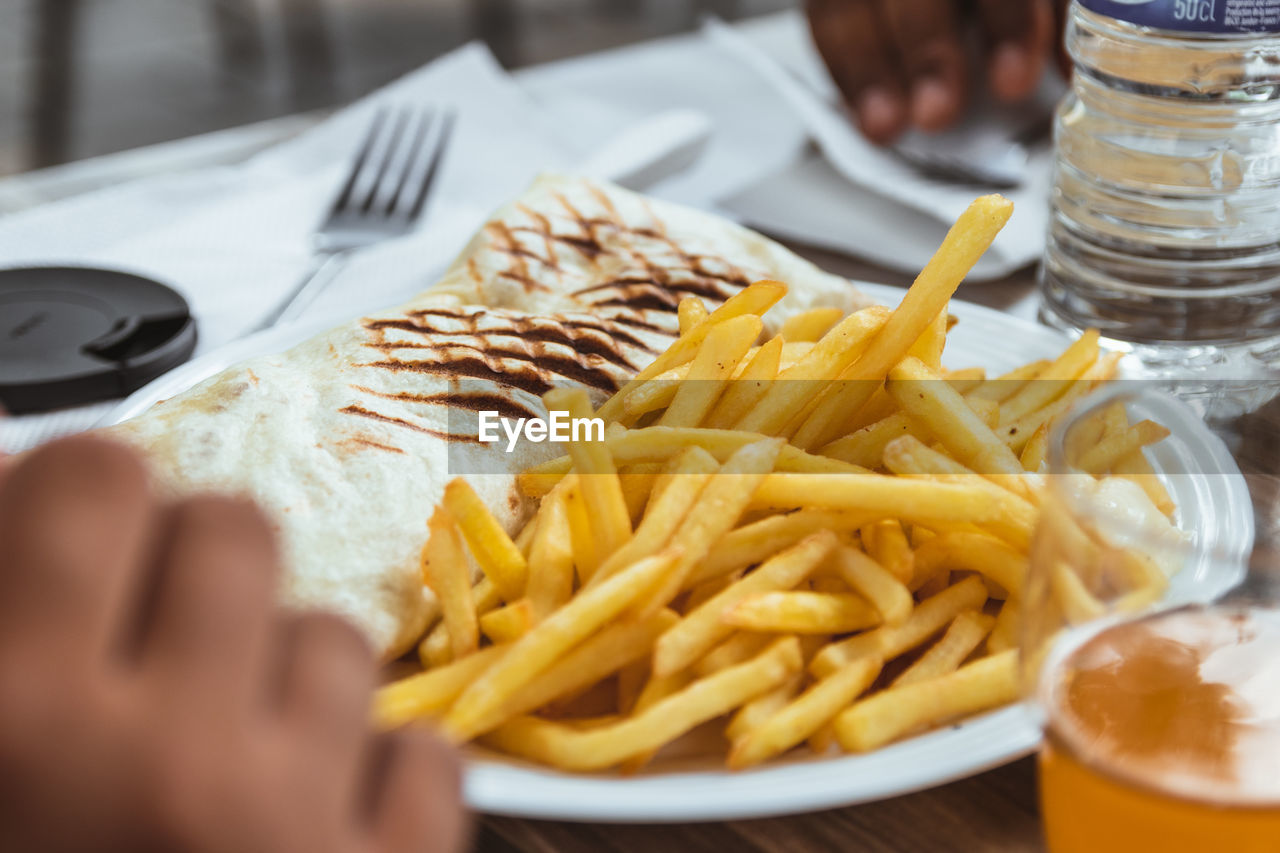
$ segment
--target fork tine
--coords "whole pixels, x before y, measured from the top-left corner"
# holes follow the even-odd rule
[[[366,159],[357,173],[351,194],[342,212],[348,214],[362,214],[368,211],[377,187],[388,166],[405,122],[405,114],[403,110],[393,109],[389,111],[387,122],[383,122]]]
[[[406,174],[405,180],[394,204],[393,212],[400,212],[411,222],[419,218],[437,172],[440,162],[448,146],[456,116],[452,109],[444,109],[432,124],[424,130],[424,140],[417,149],[415,160]]]
[[[412,166],[423,135],[429,128],[431,117],[431,109],[415,106],[405,107],[402,130],[388,156],[386,165],[367,207],[369,213],[379,216],[393,216],[395,203]]]
[[[357,181],[361,174],[378,139],[382,127],[388,119],[389,111],[388,106],[382,105],[377,109],[359,149],[357,156],[350,166],[344,185],[335,199],[330,213],[335,213],[349,206]]]

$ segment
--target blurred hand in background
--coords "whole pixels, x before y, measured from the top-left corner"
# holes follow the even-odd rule
[[[251,504],[230,499],[202,498],[163,508],[149,491],[142,465],[129,450],[93,438],[77,438],[49,445],[0,468],[0,836],[2,849],[42,851],[167,850],[227,852],[390,853],[460,850],[466,830],[456,758],[448,748],[420,730],[375,736],[367,722],[376,663],[356,630],[332,616],[282,614],[273,606],[277,558],[271,527]]]
[[[986,85],[1001,100],[1017,101],[1033,93],[1047,67],[1057,55],[1066,0],[808,0],[808,14],[814,41],[864,135],[876,143],[888,143],[910,127],[931,132],[947,128],[960,118],[976,86]],[[975,34],[981,39],[983,67],[971,68],[971,45]]]

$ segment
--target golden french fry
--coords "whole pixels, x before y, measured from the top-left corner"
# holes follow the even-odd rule
[[[596,584],[639,559],[656,553],[663,548],[689,516],[691,509],[719,466],[708,452],[699,447],[691,447],[672,460],[662,488],[654,490],[655,497],[631,539],[605,560],[589,585]]]
[[[828,530],[812,535],[793,547],[774,556],[748,575],[685,616],[682,620],[660,637],[655,645],[652,669],[655,676],[661,677],[675,673],[690,665],[731,634],[735,628],[722,622],[722,615],[728,608],[747,597],[762,592],[793,588],[809,575],[836,545],[836,536]]]
[[[826,593],[803,591],[775,591],[749,596],[728,607],[722,615],[722,621],[737,628],[751,631],[804,634],[821,634],[846,633],[878,625],[882,621],[879,612],[861,596],[845,593]]]
[[[666,408],[675,397],[681,383],[688,375],[692,363],[685,363],[645,382],[628,395],[624,404],[624,412],[628,423],[637,420],[643,415]]]
[[[642,615],[654,612],[669,603],[686,585],[695,566],[706,558],[717,541],[734,526],[751,499],[758,485],[772,468],[783,445],[782,439],[764,439],[741,449],[728,459],[702,490],[671,538],[671,546],[678,549],[682,555],[675,569],[644,598],[639,601],[636,612]],[[659,675],[667,673],[654,670]]]
[[[1019,419],[1001,425],[996,432],[1014,452],[1020,452],[1029,439],[1042,424],[1050,424],[1068,411],[1094,388],[1096,383],[1109,378],[1120,358],[1121,353],[1109,353],[1102,356],[1077,379],[1068,383],[1068,387],[1057,399]],[[1002,419],[1007,414],[1002,411]]]
[[[996,537],[981,533],[948,532],[925,543],[914,553],[917,578],[925,578],[942,569],[976,572],[996,585],[997,589],[990,592],[997,598],[1020,595],[1028,569],[1027,557]]]
[[[913,732],[1014,701],[1018,693],[1016,651],[1011,650],[982,659],[943,676],[899,687],[892,687],[859,702],[835,718],[836,735],[843,748],[849,751],[864,752],[889,743]]]
[[[961,397],[968,408],[990,429],[994,430],[998,424],[1000,408],[998,403],[978,398],[969,399]],[[947,386],[952,387],[948,380]]]
[[[911,593],[905,585],[868,555],[850,546],[844,546],[834,555],[833,568],[851,589],[860,594],[876,609],[885,625],[900,625],[910,616],[914,603]]]
[[[1018,632],[1020,625],[1020,606],[1017,600],[1010,599],[1005,601],[997,615],[995,624],[987,638],[986,651],[990,654],[1001,652],[1016,647],[1018,640]]]
[[[1047,423],[1041,425],[1032,435],[1022,450],[1019,460],[1025,470],[1029,472],[1041,472],[1047,461],[1049,431]]]
[[[442,732],[454,742],[467,740],[479,733],[478,726],[510,697],[554,662],[557,658],[649,592],[675,566],[681,555],[676,548],[641,560],[592,589],[585,590],[546,618],[512,645],[508,654],[467,689],[442,720]]]
[[[689,583],[701,583],[728,575],[758,563],[820,530],[847,531],[856,529],[879,515],[876,511],[809,509],[801,509],[795,512],[772,515],[733,530],[726,534],[693,572]]]
[[[536,516],[527,521],[521,529],[515,540],[515,544],[527,561],[531,550],[537,525]]]
[[[476,731],[489,731],[507,720],[542,708],[555,701],[578,694],[629,664],[641,659],[659,635],[677,621],[678,617],[672,611],[664,610],[647,620],[617,622],[604,628],[550,665],[535,678],[517,690],[474,726]]]
[[[1021,548],[1028,546],[1039,514],[1033,504],[991,481],[983,478],[946,455],[932,449],[912,437],[908,436],[891,442],[884,450],[885,467],[897,475],[937,477],[942,482],[964,485],[985,492],[999,507],[996,517],[985,524],[1003,538]]]
[[[638,713],[664,699],[684,689],[693,679],[692,673],[681,672],[662,678],[650,677],[638,698],[634,713]],[[644,767],[654,756],[657,751],[646,751],[632,756],[622,763],[620,770],[624,773],[635,773]]]
[[[530,553],[527,592],[527,598],[531,606],[532,615],[540,620],[570,599],[574,583],[574,557],[572,549],[572,535],[563,493],[554,493],[544,500],[539,510],[538,530]]]
[[[1002,403],[1002,423],[1007,424],[1016,421],[1049,404],[1062,395],[1097,360],[1099,334],[1097,329],[1089,329],[1036,377]]]
[[[875,474],[818,474],[774,473],[767,476],[757,489],[751,503],[752,507],[786,509],[809,507],[852,510],[875,511],[882,517],[895,517],[910,520],[969,521],[980,522],[1000,519],[1001,505],[989,492],[974,484],[943,483]]]
[[[1119,433],[1105,437],[1102,441],[1083,453],[1076,462],[1077,467],[1086,472],[1098,475],[1109,472],[1119,460],[1136,451],[1140,452],[1143,447],[1161,441],[1170,434],[1169,429],[1150,420],[1144,420]]]
[[[467,481],[461,478],[456,478],[447,483],[442,502],[452,515],[462,536],[484,575],[494,581],[506,601],[514,601],[524,594],[527,570],[524,556]]]
[[[701,447],[722,462],[747,445],[760,441],[763,436],[753,432],[699,428],[653,426],[628,430],[613,436],[605,436],[616,465],[667,461],[691,445]],[[777,463],[778,469],[798,473],[866,473],[865,469],[835,460],[806,453],[794,447],[784,445]],[[546,495],[568,475],[574,464],[566,455],[529,469],[517,477],[522,493],[535,497]]]
[[[603,441],[592,441],[589,436],[569,441],[568,450],[578,476],[578,486],[582,494],[592,533],[601,556],[609,554],[621,547],[631,535],[631,522],[615,464],[607,443]],[[592,409],[585,388],[555,388],[542,396],[548,411],[566,411],[571,419],[584,420],[592,417]]]
[[[764,323],[756,316],[740,316],[716,325],[708,334],[691,364],[686,380],[680,384],[672,401],[659,420],[657,425],[671,427],[698,427],[726,389],[731,376],[762,330]]]
[[[687,297],[679,301],[678,308],[678,319],[679,335],[687,335],[693,328],[706,320],[709,314],[702,300],[696,297]]]
[[[596,573],[604,557],[591,525],[590,517],[577,475],[574,474],[564,480],[562,499],[570,531],[570,540],[579,583],[585,585]]]
[[[535,621],[533,606],[527,598],[493,610],[479,617],[480,630],[494,645],[514,642],[530,630]]]
[[[909,414],[927,424],[929,429],[958,460],[984,476],[1001,475],[997,481],[1018,494],[1025,494],[1027,488],[1021,477],[1024,471],[1017,457],[978,416],[965,404],[965,400],[934,371],[918,359],[906,358],[891,370],[886,389]]]
[[[872,469],[881,467],[884,448],[893,440],[905,435],[916,435],[917,439],[924,435],[921,425],[910,418],[906,413],[898,412],[825,445],[818,450],[820,454]]]
[[[954,370],[944,370],[943,374],[948,382],[956,391],[967,396],[969,392],[978,389],[986,380],[986,369],[979,367],[971,367]],[[986,399],[982,397],[975,397],[972,399]],[[994,400],[990,402],[1000,402]]]
[[[789,342],[816,342],[839,322],[843,319],[844,311],[837,307],[817,307],[793,315],[785,320],[779,330],[778,336]]]
[[[642,370],[599,409],[596,415],[608,421],[616,421],[623,412],[626,396],[646,381],[692,359],[712,327],[731,318],[744,315],[762,315],[787,294],[786,286],[778,282],[763,280],[752,284],[735,294],[719,306],[704,320],[679,337],[647,367]]]
[[[887,312],[877,307],[862,310],[848,316],[828,332],[805,357],[790,368],[781,372],[760,401],[735,427],[739,429],[775,435],[813,398],[818,383],[834,379],[857,357],[884,326],[887,321]]]
[[[741,769],[756,765],[797,745],[816,732],[846,708],[876,680],[881,668],[881,659],[870,656],[850,663],[810,687],[800,696],[734,742],[728,761],[730,769]]]
[[[799,645],[794,637],[777,641],[756,658],[692,683],[684,689],[656,703],[640,713],[615,723],[597,728],[581,730],[529,717],[516,718],[502,725],[482,739],[485,744],[511,754],[535,760],[565,770],[592,771],[615,765],[634,755],[654,751],[700,724],[720,716],[791,678],[802,666]]]
[[[910,581],[914,573],[914,554],[901,523],[896,519],[885,519],[862,527],[861,534],[864,548],[868,555],[892,574],[896,579],[905,584]]]
[[[496,645],[485,648],[442,667],[408,677],[379,688],[374,697],[373,713],[376,725],[382,729],[391,729],[420,718],[437,715],[451,704],[466,688],[506,652],[506,647]]]
[[[425,583],[435,594],[440,603],[444,625],[449,635],[451,655],[455,658],[460,658],[476,650],[479,642],[479,629],[475,603],[472,593],[471,568],[466,558],[453,515],[443,506],[438,506],[428,522],[429,536],[422,554],[422,570]]]
[[[680,609],[684,612],[691,611],[722,591],[740,577],[740,573],[733,573],[694,584],[691,580],[685,584],[690,588]]]
[[[418,657],[424,668],[431,669],[448,664],[453,658],[451,640],[446,624],[442,621],[431,628],[418,646]],[[482,577],[472,588],[472,595],[478,617],[500,606],[504,602],[496,587],[488,578]]]
[[[983,398],[999,402],[1003,402],[1015,394],[1044,371],[1051,363],[1047,360],[1037,360],[1021,366],[991,380],[987,380],[965,394],[969,397]]]
[[[1114,474],[1136,482],[1146,493],[1154,505],[1167,516],[1172,517],[1177,508],[1144,454],[1140,449],[1120,458],[1111,469]]]
[[[899,362],[933,319],[944,309],[965,276],[989,246],[1012,213],[1012,203],[997,195],[987,195],[975,200],[950,229],[941,246],[918,276],[884,326],[853,364],[838,377],[848,392],[839,406],[825,409],[820,405],[792,439],[797,446],[807,450],[827,443],[832,424],[844,422],[868,401],[891,367]]]
[[[732,717],[725,729],[725,736],[732,743],[737,741],[786,706],[799,691],[803,682],[802,675],[798,673],[789,680],[743,704]]]
[[[655,495],[632,539],[607,558],[592,580],[590,586],[599,583],[642,557],[655,553],[664,547],[684,521],[719,465],[707,452],[696,446],[689,448],[671,461],[669,474],[660,489],[655,488]]]
[[[745,632],[737,632],[714,648],[694,664],[692,670],[699,676],[706,676],[726,668],[743,662],[755,656],[778,637],[772,634]]]
[[[784,339],[780,336],[771,339],[759,348],[746,364],[741,373],[733,379],[704,421],[706,427],[721,429],[728,429],[738,422],[755,406],[768,390],[769,384],[778,374],[784,349]]]
[[[967,609],[980,609],[988,597],[981,579],[969,577],[920,602],[906,622],[896,626],[884,626],[829,645],[815,657],[810,666],[811,673],[819,679],[828,676],[849,662],[870,655],[878,655],[888,660],[916,647],[941,630],[960,612]]]
[[[893,681],[893,686],[902,686],[940,676],[958,669],[989,634],[995,623],[995,618],[974,610],[966,610],[957,615],[942,637]]]
[[[830,752],[836,741],[833,721],[819,727],[807,740],[810,751],[816,756],[823,756]]]
[[[941,370],[941,359],[946,340],[950,316],[945,308],[937,313],[914,343],[908,348],[907,355],[918,359],[935,370]]]
[[[1050,585],[1057,603],[1061,609],[1069,625],[1078,625],[1097,619],[1106,614],[1106,606],[1091,593],[1077,572],[1068,564],[1060,560],[1052,565],[1049,574]]]

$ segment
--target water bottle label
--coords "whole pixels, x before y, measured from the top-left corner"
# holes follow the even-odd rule
[[[1136,24],[1155,28],[1203,33],[1280,33],[1280,0],[1078,0],[1082,6],[1100,14]]]

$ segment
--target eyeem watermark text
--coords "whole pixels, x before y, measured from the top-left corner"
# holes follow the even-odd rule
[[[478,438],[485,443],[500,442],[501,434],[506,435],[507,443],[504,451],[509,453],[513,451],[521,437],[530,442],[604,441],[605,423],[602,418],[571,418],[566,411],[550,411],[547,420],[538,417],[513,419],[502,417],[497,410],[483,410],[478,412]]]

